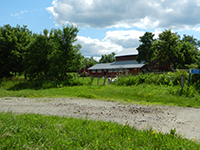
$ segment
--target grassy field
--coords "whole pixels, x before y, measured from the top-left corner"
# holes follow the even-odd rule
[[[129,126],[128,124],[124,126],[116,123],[99,121],[93,121],[86,119],[78,119],[63,117],[32,114],[24,114],[0,113],[0,149],[107,149],[130,149],[188,149],[200,149],[200,144],[195,139],[189,140],[181,137],[181,135],[177,135],[175,129],[172,129],[170,133],[166,134],[160,133],[156,131],[150,130],[141,131]],[[179,85],[159,85],[142,83],[129,86],[123,85],[103,85],[103,79],[100,79],[98,86],[95,78],[92,84],[89,77],[87,78],[81,78],[70,83],[77,86],[65,86],[66,83],[58,81],[54,82],[39,82],[29,82],[22,79],[2,80],[0,82],[0,97],[27,97],[31,98],[44,97],[71,97],[82,98],[99,99],[113,101],[118,101],[130,103],[150,104],[170,105],[188,107],[200,107],[200,97],[198,92],[191,86],[189,89],[185,86],[182,92]]]
[[[200,149],[200,144],[195,140],[197,139],[189,140],[181,137],[181,135],[177,135],[174,129],[168,134],[164,134],[151,129],[142,131],[141,130],[137,130],[133,127],[130,127],[127,123],[125,126],[115,123],[99,121],[93,121],[86,119],[78,119],[63,117],[54,116],[50,116],[31,114],[24,114],[0,113],[0,149],[4,150],[5,149],[75,149],[79,150],[84,149],[102,149],[109,150],[107,149],[120,150],[143,149],[163,149],[167,150],[186,149],[190,150],[193,149]]]
[[[142,104],[151,104],[170,105],[186,107],[200,107],[200,98],[199,93],[195,91],[195,89],[191,86],[188,90],[186,85],[183,90],[186,94],[181,94],[181,87],[178,85],[175,86],[163,85],[145,84],[147,83],[129,86],[108,85],[106,86],[103,85],[103,79],[100,79],[98,86],[97,83],[97,79],[94,79],[92,85],[89,77],[86,78],[80,78],[78,81],[83,85],[71,86],[64,86],[62,82],[53,83],[49,82],[44,83],[40,85],[38,82],[34,83],[30,83],[26,81],[15,80],[9,81],[2,81],[0,85],[0,97],[28,97],[32,98],[37,97],[74,97],[81,98],[100,99],[104,100],[117,101],[130,102]]]

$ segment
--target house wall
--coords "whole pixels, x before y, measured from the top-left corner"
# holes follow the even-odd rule
[[[126,56],[116,57],[116,61],[120,61],[129,60],[136,60],[137,55],[134,55],[130,56]]]
[[[112,73],[111,70],[105,69],[100,70],[103,72],[99,73],[101,72],[98,72],[98,70],[92,71],[93,70],[89,70],[89,75],[95,77],[100,77],[98,76],[103,77],[101,76],[113,77],[117,75],[118,74],[118,70],[116,73],[113,69]]]
[[[101,73],[96,70],[95,71],[89,70],[89,75],[95,77],[101,77],[106,75],[108,77],[115,77],[117,75],[124,75],[129,74],[134,75],[138,75],[138,73],[141,73],[141,69],[139,68],[130,68],[132,69],[127,69],[113,70],[112,71],[107,69],[106,68],[105,73],[104,75],[104,70],[103,68]]]
[[[133,75],[137,75],[142,72],[140,68],[131,68],[133,69],[129,69],[129,74]]]
[[[99,70],[89,70],[89,75],[92,76],[96,77],[100,76],[104,76],[104,72],[102,68],[101,70],[101,74],[100,72],[97,71]]]

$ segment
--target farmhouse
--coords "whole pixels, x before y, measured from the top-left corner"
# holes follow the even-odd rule
[[[138,56],[138,51],[134,48],[128,48],[126,49],[125,49],[116,55],[115,54],[116,61],[112,63],[105,63],[97,64],[93,66],[88,69],[89,73],[89,75],[95,77],[104,76],[111,77],[120,74],[132,74],[132,75],[140,73],[142,68],[145,64],[142,62],[139,64],[136,60],[137,54]]]

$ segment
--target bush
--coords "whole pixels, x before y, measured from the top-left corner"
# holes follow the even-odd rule
[[[185,71],[181,71],[177,70],[179,71],[173,73],[171,72],[160,74],[153,74],[155,73],[147,74],[140,74],[136,76],[132,76],[120,77],[117,82],[118,85],[124,85],[128,86],[132,85],[143,84],[143,83],[150,84],[161,85],[159,84],[166,85],[180,85],[181,83],[181,75],[183,74],[185,77],[185,83],[189,83],[186,81],[188,81],[189,73]]]
[[[168,91],[171,95],[178,96],[191,97],[195,97],[197,93],[195,88],[193,87],[195,86],[191,86],[188,88],[185,86],[183,89],[183,91],[180,86],[171,86]]]
[[[177,85],[181,84],[181,75],[184,75],[185,77],[185,81],[188,81],[189,75],[190,74],[186,71],[182,71],[178,70],[176,72],[168,74],[170,75],[170,80],[172,81],[173,85]]]

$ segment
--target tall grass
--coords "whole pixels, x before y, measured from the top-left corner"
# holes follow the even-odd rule
[[[140,74],[136,76],[128,76],[122,77],[118,80],[117,84],[120,85],[128,85],[126,86],[133,85],[137,84],[135,85],[146,83],[146,84],[150,84],[161,85],[159,84],[166,85],[180,85],[181,83],[181,75],[184,75],[185,79],[185,84],[188,84],[189,73],[185,71],[181,71],[177,70],[179,71],[173,73],[171,72],[159,74],[149,73],[151,74]]]
[[[114,149],[166,149],[173,150],[180,149],[199,149],[200,145],[195,139],[191,140],[186,139],[177,134],[175,129],[168,133],[164,134],[155,130],[137,130],[133,127],[129,126],[128,124],[122,125],[115,123],[99,121],[93,121],[86,119],[79,119],[63,117],[54,116],[50,116],[31,114],[23,114],[19,115],[10,113],[0,113],[0,149],[67,149]]]
[[[115,101],[132,102],[142,104],[152,104],[171,105],[187,107],[200,107],[200,97],[198,91],[191,83],[190,88],[187,87],[187,72],[177,72],[179,73],[169,73],[157,75],[153,74],[147,75],[147,74],[135,76],[120,77],[115,84],[107,86],[103,85],[103,79],[99,80],[99,85],[97,85],[98,81],[97,77],[91,83],[90,77],[72,79],[68,81],[35,81],[31,82],[27,81],[14,79],[7,81],[2,80],[0,84],[0,97],[6,97],[10,96],[15,97],[28,97],[32,98],[37,97],[69,97],[84,98],[99,99]],[[182,91],[180,84],[181,77],[179,76],[184,73],[185,73],[185,85]]]

